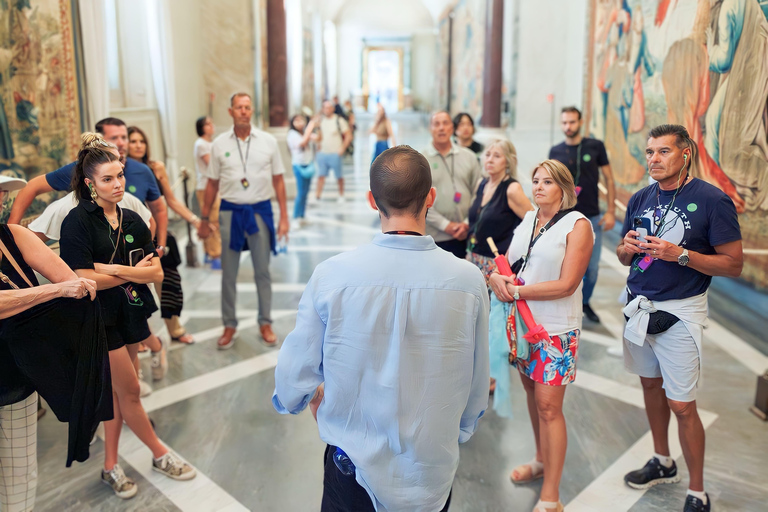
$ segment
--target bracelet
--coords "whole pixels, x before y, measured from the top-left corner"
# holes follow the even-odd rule
[[[209,220],[209,216],[204,216],[200,219],[203,221],[208,222]]]

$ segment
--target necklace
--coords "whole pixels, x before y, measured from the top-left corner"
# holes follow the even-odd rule
[[[111,226],[116,227],[118,226],[119,222],[118,218],[116,217],[113,219],[112,219],[105,213],[104,212],[104,216],[108,222]]]

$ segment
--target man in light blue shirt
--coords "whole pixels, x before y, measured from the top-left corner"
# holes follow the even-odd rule
[[[483,276],[475,266],[438,248],[431,236],[424,236],[426,213],[436,199],[429,164],[421,154],[405,145],[384,151],[371,166],[369,203],[380,212],[382,232],[368,244],[318,264],[300,301],[296,328],[286,339],[279,354],[273,403],[277,412],[297,414],[309,405],[315,407],[320,436],[327,445],[322,510],[433,511],[447,510],[459,456],[459,444],[470,439],[487,407],[489,374],[488,335],[489,299]]]

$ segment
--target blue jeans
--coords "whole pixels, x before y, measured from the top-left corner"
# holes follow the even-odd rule
[[[603,232],[602,226],[597,225],[602,218],[603,214],[599,214],[588,218],[592,225],[595,237],[594,246],[587,270],[583,279],[583,287],[582,291],[583,297],[583,304],[588,304],[592,295],[597,281],[601,252]]]
[[[304,178],[300,172],[297,165],[292,166],[296,180],[297,186],[297,194],[295,200],[294,211],[293,218],[304,218],[305,216],[306,203],[310,188],[311,182],[311,178]]]

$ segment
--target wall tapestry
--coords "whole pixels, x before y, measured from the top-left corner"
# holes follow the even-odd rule
[[[29,180],[37,175],[49,172],[75,159],[79,145],[81,126],[71,0],[0,0],[0,172]],[[52,198],[44,197],[35,201],[27,214],[32,215],[39,213]]]
[[[700,149],[694,174],[718,187],[732,198],[739,212],[745,251],[744,279],[766,290],[768,284],[768,4],[757,0],[592,0],[586,86],[585,90],[587,126],[594,136],[604,139],[617,183],[619,200],[626,203],[631,194],[648,184],[644,152],[649,129],[657,124],[672,123],[685,125]]]

